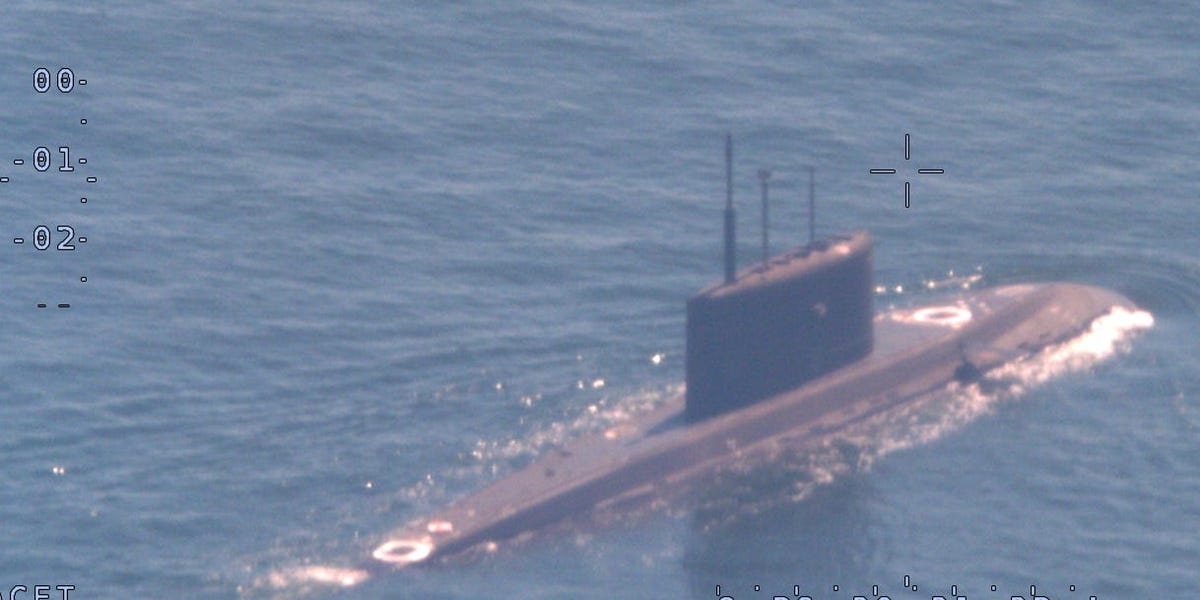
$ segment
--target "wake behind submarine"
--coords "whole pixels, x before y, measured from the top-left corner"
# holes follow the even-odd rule
[[[1070,283],[1010,285],[960,294],[940,304],[875,314],[873,306],[872,238],[863,231],[816,240],[776,257],[766,258],[766,172],[763,185],[764,261],[737,271],[734,260],[735,234],[732,195],[732,140],[726,137],[726,205],[724,215],[724,280],[701,290],[687,301],[686,392],[646,415],[558,449],[431,516],[411,523],[404,531],[375,548],[368,568],[401,568],[514,537],[568,517],[646,497],[711,473],[731,461],[780,444],[794,445],[814,442],[871,416],[916,399],[951,382],[976,380],[997,366],[1079,335],[1096,319],[1116,310],[1137,310],[1130,299],[1107,289]]]

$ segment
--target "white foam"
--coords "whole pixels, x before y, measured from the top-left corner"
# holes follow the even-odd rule
[[[1031,357],[1010,362],[994,370],[989,376],[1015,380],[1022,389],[1040,384],[1052,378],[1066,373],[1084,370],[1118,352],[1128,350],[1128,339],[1137,331],[1151,327],[1155,321],[1149,312],[1138,310],[1129,310],[1122,307],[1114,307],[1109,313],[1096,319],[1082,335],[1062,343],[1050,346]]]
[[[365,570],[360,569],[310,565],[271,573],[267,578],[267,583],[273,588],[284,588],[310,584],[316,584],[335,585],[343,587],[349,587],[357,585],[368,579],[369,575]]]
[[[874,460],[898,450],[931,442],[989,412],[997,401],[1020,396],[1030,389],[1058,376],[1087,369],[1119,352],[1128,351],[1130,338],[1138,331],[1153,326],[1154,318],[1149,312],[1114,307],[1110,312],[1094,320],[1087,330],[1075,337],[1060,343],[1048,346],[1035,354],[1014,360],[988,372],[982,386],[979,382],[968,385],[952,384],[942,392],[932,394],[926,400],[886,412],[849,429],[840,437],[862,449],[859,459],[859,468],[868,468]]]

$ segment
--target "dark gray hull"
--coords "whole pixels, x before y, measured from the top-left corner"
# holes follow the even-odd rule
[[[397,568],[456,553],[481,544],[507,539],[597,507],[648,495],[682,481],[711,473],[714,469],[775,443],[802,444],[835,433],[862,419],[911,401],[956,379],[972,378],[1001,364],[1080,334],[1097,318],[1117,307],[1133,310],[1135,305],[1123,296],[1101,288],[1071,284],[1038,284],[1009,286],[964,294],[941,305],[891,312],[875,317],[875,347],[867,357],[785,392],[739,410],[691,424],[683,418],[684,400],[682,396],[640,419],[552,451],[520,471],[499,480],[430,517],[418,521],[373,551],[372,567]]]

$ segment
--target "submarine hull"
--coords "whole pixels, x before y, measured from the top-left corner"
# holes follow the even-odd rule
[[[421,519],[373,550],[370,568],[398,568],[450,555],[488,542],[498,542],[590,510],[702,476],[765,445],[780,442],[802,444],[832,434],[867,417],[909,402],[954,380],[974,378],[999,365],[1078,335],[1096,319],[1116,308],[1136,309],[1130,300],[1107,289],[1077,284],[1054,283],[1007,286],[963,294],[938,305],[891,311],[874,317],[875,342],[868,356],[801,385],[740,409],[693,423],[685,417],[685,399],[682,395],[633,423],[623,424],[548,453],[523,469],[497,481],[428,518]]]

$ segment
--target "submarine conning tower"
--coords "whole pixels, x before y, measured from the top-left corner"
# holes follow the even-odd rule
[[[716,284],[698,292],[687,301],[686,416],[689,421],[697,421],[749,405],[802,384],[870,354],[873,344],[872,242],[869,233],[862,231],[816,241],[738,272],[732,281]]]
[[[741,408],[793,388],[870,354],[873,344],[872,240],[865,230],[815,241],[815,213],[812,168],[810,172],[809,230],[810,243],[784,254],[767,259],[767,170],[760,170],[763,211],[763,262],[737,272],[735,262],[735,219],[732,177],[732,135],[725,139],[726,201],[724,216],[724,281],[701,290],[687,301],[686,398],[685,418],[693,422]]]

